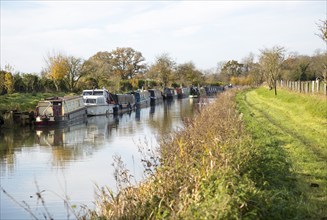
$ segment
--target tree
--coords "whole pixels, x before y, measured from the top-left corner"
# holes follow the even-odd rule
[[[319,31],[320,32],[315,35],[319,36],[326,44],[327,47],[327,19],[325,20],[320,20],[320,23],[317,23],[318,29]]]
[[[270,89],[274,88],[275,94],[276,96],[277,94],[277,89],[276,82],[278,78],[281,73],[281,68],[284,58],[284,53],[285,49],[284,48],[279,46],[276,46],[270,49],[265,49],[261,50],[261,55],[259,59],[260,66],[263,73]]]
[[[325,48],[327,48],[327,19],[325,20],[320,20],[320,24],[317,24],[319,32],[317,35],[318,36],[325,42]],[[326,60],[324,60],[322,64],[323,65],[323,69],[321,73],[319,74],[323,81],[327,84],[327,67]],[[325,56],[327,55],[327,51],[325,51]]]
[[[84,76],[86,76],[84,79],[85,83],[91,88],[95,88],[104,87],[108,86],[106,82],[108,78],[109,79],[113,78],[113,73],[111,73],[112,68],[111,67],[111,61],[112,57],[110,53],[108,52],[97,52],[97,53],[84,62],[83,67]]]
[[[79,80],[86,72],[83,71],[83,62],[81,58],[76,58],[72,56],[68,56],[67,58],[66,56],[67,68],[68,68],[67,71],[66,79],[69,91],[73,92],[76,88],[76,86]]]
[[[117,75],[119,75],[123,80],[135,78],[135,75],[144,73],[146,66],[143,62],[145,61],[145,59],[140,52],[136,51],[133,49],[129,47],[125,48],[118,48],[110,53],[109,52],[110,58],[110,63],[111,71]]]
[[[226,81],[230,81],[231,77],[238,77],[242,74],[243,68],[244,65],[235,60],[231,60],[223,64],[220,74],[221,74],[223,79]]]
[[[69,91],[73,92],[76,88],[76,86],[79,80],[85,73],[83,70],[83,62],[81,58],[77,58],[73,56],[67,56],[59,53],[59,54],[52,56],[48,56],[47,65],[48,65],[46,70],[44,70],[48,73],[48,77],[52,79],[54,82],[57,91],[59,91],[59,85],[64,84]]]
[[[8,94],[12,94],[14,91],[14,83],[12,74],[10,72],[6,72],[4,76],[4,87]]]
[[[46,71],[49,78],[52,79],[55,85],[56,89],[56,91],[59,91],[59,87],[60,83],[66,76],[69,70],[68,63],[66,56],[63,55],[59,53],[52,56],[48,55],[48,59],[46,60],[47,66],[48,67],[44,70]]]
[[[148,77],[153,80],[157,80],[162,83],[163,86],[166,87],[170,86],[170,84],[174,78],[173,75],[175,68],[176,64],[170,56],[166,53],[157,56],[154,64],[150,66],[150,68],[148,72]]]
[[[176,74],[179,84],[189,85],[196,85],[200,83],[204,82],[204,78],[203,73],[196,69],[196,68],[193,62],[189,62],[187,63],[181,64],[177,66]]]
[[[5,77],[6,71],[1,70],[0,73],[0,95],[2,95],[6,93],[5,84]]]

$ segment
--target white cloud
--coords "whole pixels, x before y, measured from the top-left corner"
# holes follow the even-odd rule
[[[259,49],[276,45],[284,46],[289,50],[310,55],[316,48],[325,49],[322,41],[313,34],[317,31],[316,22],[320,19],[324,19],[326,12],[326,3],[321,1],[312,2],[278,1],[261,2],[257,1],[116,1],[45,1],[30,2],[24,1],[1,2],[1,68],[7,63],[16,66],[16,70],[27,72],[39,72],[44,66],[43,58],[48,52],[53,50],[64,51],[69,54],[87,59],[98,51],[109,51],[119,47],[131,47],[141,52],[149,62],[153,61],[154,57],[162,53],[167,52],[179,62],[186,62],[192,60],[200,68],[206,69],[215,66],[218,61],[232,59],[240,59],[251,52],[258,53]]]

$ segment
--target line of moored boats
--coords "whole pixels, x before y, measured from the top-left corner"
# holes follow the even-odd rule
[[[124,94],[117,94],[111,93],[106,89],[96,89],[84,90],[81,96],[54,97],[39,101],[36,108],[35,125],[40,127],[44,126],[61,125],[69,124],[84,121],[86,121],[87,116],[92,116],[114,114],[119,114],[131,111],[138,108],[142,108],[151,105],[155,105],[161,102],[165,99],[169,100],[170,99],[178,98],[180,99],[189,97],[194,98],[215,94],[224,89],[224,87],[214,86],[203,87],[199,88],[193,86],[191,87],[171,89],[173,88],[166,88],[162,91],[156,89],[140,90]]]

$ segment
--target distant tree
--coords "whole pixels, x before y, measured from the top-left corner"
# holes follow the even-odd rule
[[[14,91],[14,83],[13,76],[10,72],[6,72],[4,76],[4,87],[8,94],[12,94]]]
[[[81,77],[87,73],[84,71],[83,70],[83,62],[81,58],[76,58],[72,56],[67,56],[66,59],[68,69],[67,70],[67,74],[65,78],[68,86],[69,91],[73,92],[74,91],[76,90],[76,86]]]
[[[80,79],[85,73],[83,70],[83,62],[81,58],[77,58],[73,56],[67,56],[59,53],[53,56],[48,56],[47,64],[47,68],[44,70],[47,72],[47,76],[53,80],[57,91],[59,91],[59,89],[60,85],[66,87],[71,92],[73,92],[76,88],[77,83]]]
[[[285,49],[284,48],[279,46],[276,46],[270,49],[265,49],[261,50],[261,55],[259,59],[259,61],[261,69],[270,88],[270,89],[274,89],[275,93],[276,96],[277,94],[277,89],[276,82],[279,77],[281,73],[281,68],[284,58],[284,53]]]
[[[174,79],[174,73],[176,65],[175,61],[166,53],[165,53],[156,57],[155,64],[151,65],[147,74],[149,79],[154,80],[158,80],[165,87],[169,87],[171,83]]]
[[[13,75],[14,85],[14,90],[17,92],[26,92],[26,87],[24,81],[22,77],[18,72],[17,74],[15,74]]]
[[[137,74],[143,74],[146,69],[146,66],[144,62],[145,58],[143,57],[141,52],[136,51],[129,47],[125,47],[127,48],[117,48],[117,49],[110,52],[110,63],[111,71],[117,75],[119,75],[123,80],[130,79],[134,78]]]
[[[108,80],[112,79],[113,78],[118,78],[116,77],[112,77],[115,75],[110,71],[112,70],[111,65],[111,61],[112,57],[110,53],[108,52],[98,52],[83,63],[83,72],[85,72],[85,76],[83,80],[86,85],[88,85],[88,88],[95,88],[104,87],[108,86]]]
[[[53,56],[49,55],[46,61],[47,65],[45,72],[47,72],[47,76],[51,79],[52,79],[56,88],[56,91],[59,91],[59,86],[61,81],[67,76],[69,69],[68,62],[66,56],[62,54],[59,53],[54,55]]]
[[[219,73],[223,76],[224,80],[229,81],[230,81],[231,77],[238,77],[242,74],[243,68],[244,65],[235,60],[231,60],[227,62],[222,66],[221,73]]]
[[[318,21],[321,23],[317,23],[318,29],[319,31],[320,32],[315,35],[319,36],[326,44],[327,46],[327,18],[326,20],[322,20]]]
[[[311,70],[316,78],[317,78],[323,81],[327,84],[327,52],[322,53],[318,52],[312,57],[312,61]]]
[[[40,80],[38,76],[34,74],[30,74],[28,73],[26,74],[22,74],[22,80],[24,84],[25,90],[25,92],[35,92],[39,91],[39,82]]]
[[[2,95],[6,93],[5,82],[5,77],[6,71],[1,70],[0,73],[0,95]]]
[[[179,84],[182,84],[187,85],[187,86],[200,84],[204,82],[204,78],[205,78],[202,72],[196,69],[196,68],[193,62],[186,62],[188,63],[181,64],[177,66],[176,72],[177,82],[179,82]]]

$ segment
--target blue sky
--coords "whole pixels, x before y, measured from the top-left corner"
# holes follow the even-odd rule
[[[154,62],[156,57],[167,52],[178,64],[193,61],[198,69],[204,70],[215,68],[219,62],[234,59],[240,61],[251,53],[259,55],[261,49],[277,46],[284,46],[288,53],[294,52],[305,55],[313,55],[317,49],[326,50],[326,44],[314,33],[318,33],[317,22],[326,19],[327,7],[326,1],[103,1],[23,1],[1,0],[1,68],[8,64],[14,67],[15,71],[27,73],[38,73],[46,66],[45,59],[49,53],[58,52],[86,59],[101,51],[111,51],[119,47],[130,47],[142,53],[149,65]]]

